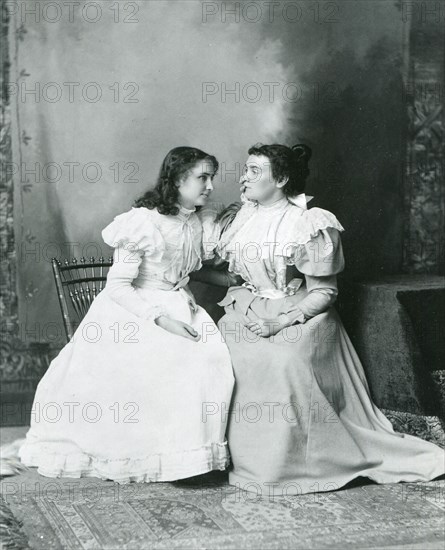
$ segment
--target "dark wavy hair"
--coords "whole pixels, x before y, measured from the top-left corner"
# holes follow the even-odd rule
[[[283,188],[284,195],[292,197],[304,192],[306,180],[310,172],[308,165],[313,151],[307,146],[303,144],[297,144],[290,148],[286,146],[277,144],[267,145],[259,143],[249,148],[248,155],[265,156],[270,160],[272,171],[272,175],[275,180],[279,181],[287,177],[288,181]]]
[[[166,215],[177,215],[179,211],[178,203],[179,199],[179,195],[178,184],[182,177],[195,166],[197,162],[204,160],[208,161],[212,166],[215,174],[219,167],[219,163],[215,157],[206,153],[199,149],[193,147],[181,146],[173,149],[167,154],[162,164],[156,184],[153,190],[147,192],[135,201],[134,207],[145,207],[149,209],[157,208],[160,213]]]

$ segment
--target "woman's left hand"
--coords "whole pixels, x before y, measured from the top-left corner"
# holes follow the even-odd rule
[[[246,327],[252,332],[264,338],[266,338],[274,335],[284,328],[284,325],[276,317],[271,319],[257,319],[256,321],[252,321],[246,324]]]

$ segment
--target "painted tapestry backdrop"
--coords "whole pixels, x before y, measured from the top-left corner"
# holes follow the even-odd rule
[[[316,195],[314,204],[334,211],[347,230],[344,239],[350,273],[398,272],[402,255],[401,158],[405,106],[402,101],[400,68],[405,25],[396,2],[319,2],[318,15],[309,2],[298,2],[300,13],[280,3],[272,15],[263,1],[246,12],[239,3],[233,3],[234,14],[227,11],[230,3],[189,1],[49,2],[11,2],[11,102],[17,127],[14,152],[14,217],[18,264],[18,294],[21,325],[42,330],[49,323],[61,321],[50,264],[51,257],[106,255],[111,251],[101,242],[101,231],[116,215],[129,209],[135,198],[153,185],[163,157],[175,145],[194,145],[216,155],[222,164],[213,199],[228,203],[238,198],[238,180],[248,147],[257,141],[293,143],[304,141],[313,147],[314,155],[308,193]]]

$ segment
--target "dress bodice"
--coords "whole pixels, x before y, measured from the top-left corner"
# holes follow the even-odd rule
[[[142,208],[133,208],[129,211],[117,216],[112,223],[103,230],[102,235],[105,242],[115,248],[114,262],[120,262],[124,254],[126,263],[139,263],[137,275],[133,281],[134,286],[140,288],[147,288],[170,289],[179,284],[186,284],[185,280],[191,272],[201,267],[201,251],[202,229],[201,224],[195,212],[181,207],[177,216],[162,215],[155,209]],[[128,256],[129,250],[133,253]]]
[[[167,313],[161,300],[155,298],[153,292],[180,290],[190,304],[191,309],[195,309],[194,300],[187,287],[189,273],[201,267],[202,226],[195,212],[182,207],[176,216],[162,215],[155,209],[140,207],[131,210],[116,217],[113,222],[102,231],[102,236],[105,242],[115,248],[113,264],[108,272],[105,290],[112,299],[123,307],[137,316],[146,319],[154,319]]]
[[[334,215],[320,208],[304,209],[284,198],[269,206],[262,206],[250,201],[244,203],[228,229],[224,232],[216,246],[216,251],[220,257],[229,262],[229,269],[240,275],[255,292],[266,297],[279,297],[294,293],[304,281],[303,277],[298,277],[286,283],[286,267],[293,264],[301,274],[317,277],[335,275],[343,269],[344,261],[339,233],[343,228]]]

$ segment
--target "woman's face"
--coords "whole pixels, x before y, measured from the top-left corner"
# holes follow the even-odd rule
[[[244,173],[240,180],[241,190],[247,199],[257,201],[261,204],[270,204],[278,200],[284,196],[282,188],[286,182],[277,182],[272,175],[272,167],[269,159],[265,156],[250,155],[247,160],[244,169]]]
[[[181,179],[178,186],[179,192],[179,201],[182,206],[191,210],[198,206],[203,206],[207,201],[210,194],[213,190],[213,180],[215,173],[213,164],[208,160],[205,159],[196,163],[194,167],[187,172]]]

